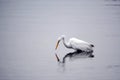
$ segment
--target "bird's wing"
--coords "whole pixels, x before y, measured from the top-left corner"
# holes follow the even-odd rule
[[[79,49],[85,51],[87,51],[90,47],[89,48],[89,43],[86,42],[75,38],[71,38],[69,42],[71,43],[69,44],[73,47],[71,48],[78,50]]]

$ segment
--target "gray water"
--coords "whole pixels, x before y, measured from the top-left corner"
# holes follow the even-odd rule
[[[0,80],[120,80],[120,0],[0,0]],[[56,52],[55,49],[56,42],[58,37],[63,34],[66,35],[66,40],[72,37],[75,37],[92,43],[95,45],[94,52],[95,58],[79,58],[72,60],[67,59],[64,67],[58,63],[55,57],[54,53]],[[61,42],[56,54],[62,59],[64,55],[74,50],[66,49]]]

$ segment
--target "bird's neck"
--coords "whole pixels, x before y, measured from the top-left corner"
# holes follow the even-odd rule
[[[63,40],[63,45],[64,43],[65,47],[70,48],[69,44],[65,41],[65,38],[61,39]]]

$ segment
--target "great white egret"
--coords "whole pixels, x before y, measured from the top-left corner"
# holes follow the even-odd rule
[[[73,49],[77,51],[78,52],[89,52],[87,53],[92,52],[93,52],[93,49],[94,45],[90,43],[86,42],[82,40],[80,40],[76,38],[70,38],[68,42],[65,41],[65,35],[63,35],[59,37],[56,45],[55,50],[57,50],[59,44],[62,39],[63,43],[67,49],[68,48]]]

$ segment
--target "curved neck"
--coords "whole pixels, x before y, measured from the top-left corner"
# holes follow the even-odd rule
[[[66,46],[64,47],[70,48],[70,46],[65,40],[65,38],[62,38],[63,42],[63,44]]]

